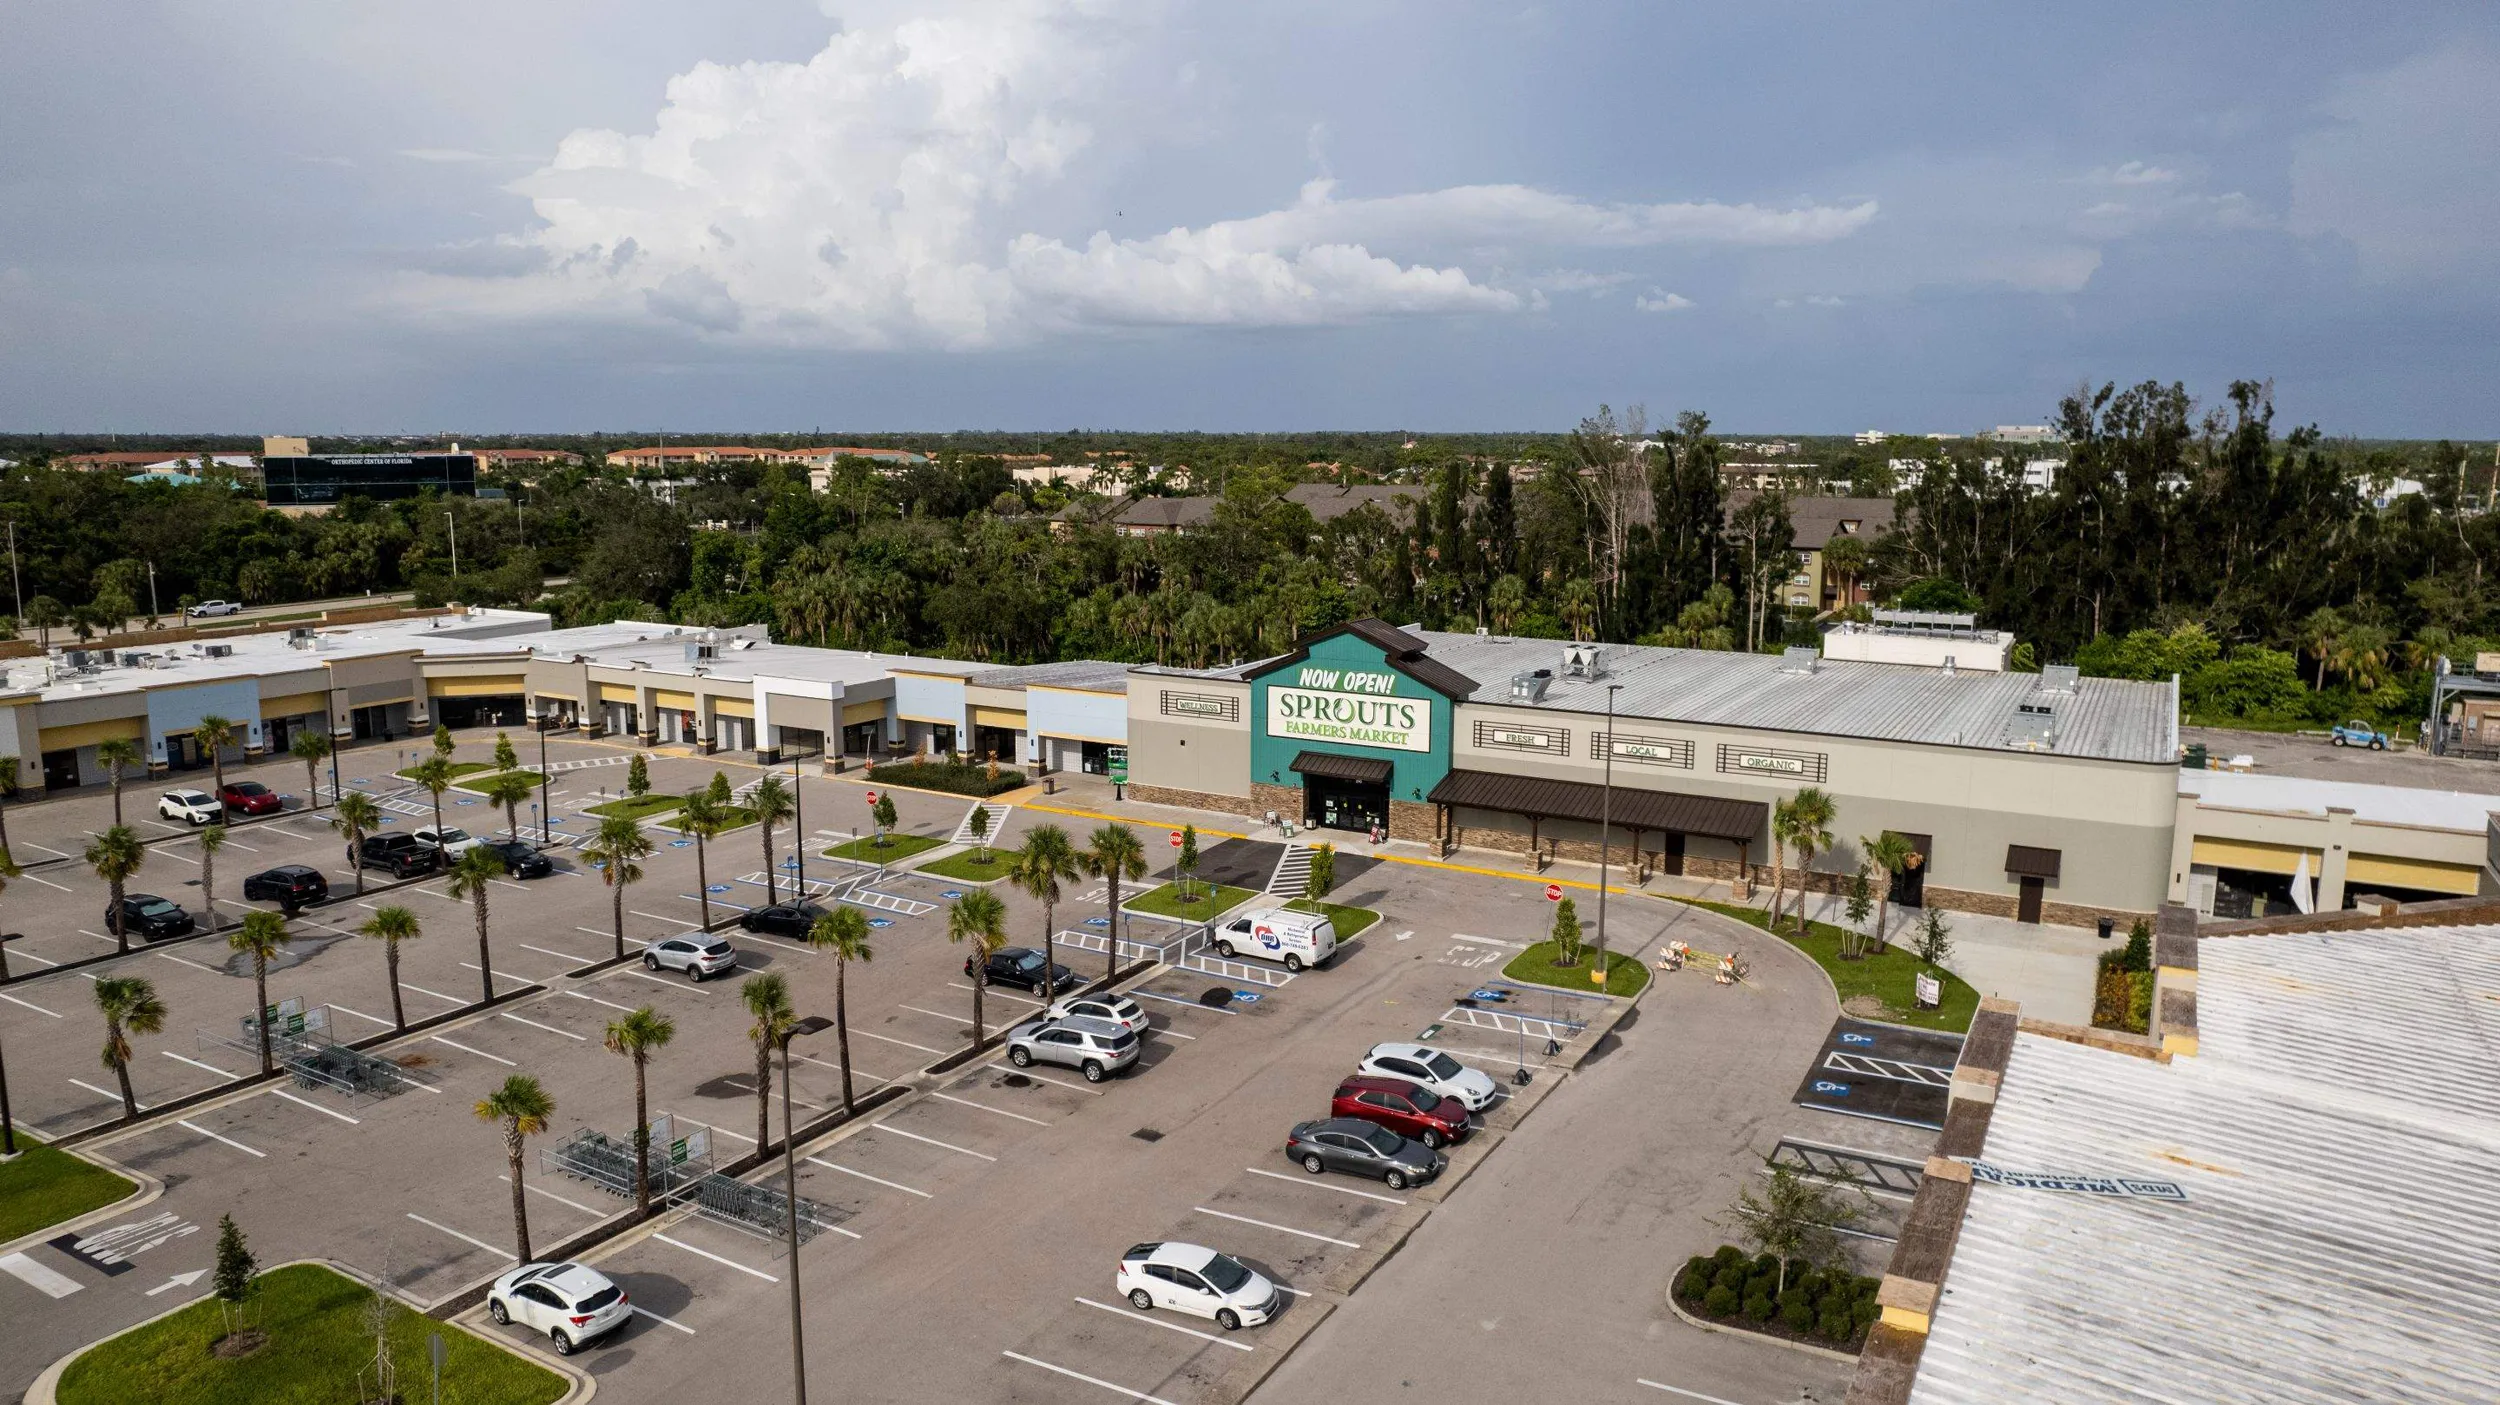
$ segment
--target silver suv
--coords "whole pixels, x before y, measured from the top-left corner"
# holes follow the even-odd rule
[[[1036,1019],[1013,1028],[1007,1038],[1007,1057],[1017,1067],[1028,1067],[1038,1061],[1065,1065],[1079,1069],[1088,1082],[1098,1082],[1135,1064],[1140,1056],[1139,1036],[1109,1021],[1083,1016],[1072,1016],[1056,1020]]]

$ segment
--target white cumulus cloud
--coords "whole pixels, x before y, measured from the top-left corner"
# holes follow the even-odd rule
[[[1695,305],[1692,300],[1680,294],[1653,287],[1646,293],[1636,296],[1634,302],[1636,310],[1647,313],[1670,313],[1689,309]]]

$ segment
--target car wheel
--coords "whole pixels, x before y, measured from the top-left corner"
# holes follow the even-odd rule
[[[655,956],[646,955],[643,959],[643,964],[647,970],[656,971],[660,969],[660,963]]]
[[[1154,1304],[1151,1296],[1145,1289],[1133,1289],[1128,1295],[1128,1299],[1135,1308],[1141,1311],[1152,1311]]]
[[[1032,1055],[1029,1050],[1021,1046],[1010,1048],[1009,1055],[1009,1061],[1019,1067],[1029,1067],[1032,1062]]]
[[[1407,1177],[1401,1172],[1393,1169],[1387,1172],[1384,1177],[1385,1184],[1392,1190],[1404,1190],[1407,1185]]]
[[[1218,954],[1227,959],[1235,957],[1235,951],[1229,941],[1220,940],[1215,944]]]
[[[1090,1083],[1098,1083],[1104,1081],[1107,1074],[1103,1065],[1097,1061],[1087,1060],[1081,1065],[1081,1070],[1086,1080]]]
[[[1229,1308],[1220,1309],[1216,1315],[1217,1324],[1224,1330],[1229,1332],[1239,1330],[1242,1324],[1238,1314]]]
[[[2370,749],[2376,751],[2384,751],[2386,744],[2382,741],[2374,740],[2370,745]]]
[[[706,980],[706,973],[700,965],[688,965],[688,974],[691,982],[699,984]]]
[[[499,1325],[508,1325],[510,1321],[509,1311],[503,1301],[496,1299],[490,1299],[488,1304],[490,1317]]]
[[[1304,964],[1298,955],[1287,954],[1283,962],[1288,972],[1298,974],[1304,969]]]
[[[1322,1174],[1325,1170],[1325,1164],[1321,1157],[1315,1154],[1306,1154],[1302,1159],[1302,1164],[1306,1172],[1315,1175]]]
[[[1436,1129],[1427,1129],[1421,1134],[1419,1141],[1428,1148],[1437,1149],[1444,1145],[1445,1137]]]
[[[576,1345],[572,1338],[561,1329],[553,1329],[550,1334],[552,1343],[558,1355],[568,1357],[574,1353]]]

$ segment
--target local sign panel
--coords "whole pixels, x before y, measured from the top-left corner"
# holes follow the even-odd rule
[[[1432,747],[1434,704],[1431,700],[1296,687],[1270,687],[1267,691],[1267,734],[1274,738],[1341,743],[1427,753]]]

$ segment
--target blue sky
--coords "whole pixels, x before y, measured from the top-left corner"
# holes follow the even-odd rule
[[[663,4],[653,0],[444,0],[424,6],[340,6],[329,0],[99,0],[15,12],[0,76],[0,428],[271,432],[953,428],[1562,429],[1601,402],[1706,411],[1731,430],[1960,430],[2044,419],[2082,381],[2180,379],[2210,402],[2232,377],[2272,377],[2283,416],[2345,434],[2488,437],[2500,432],[2500,14],[2487,6],[1822,4],[1519,5],[1078,0]]]

